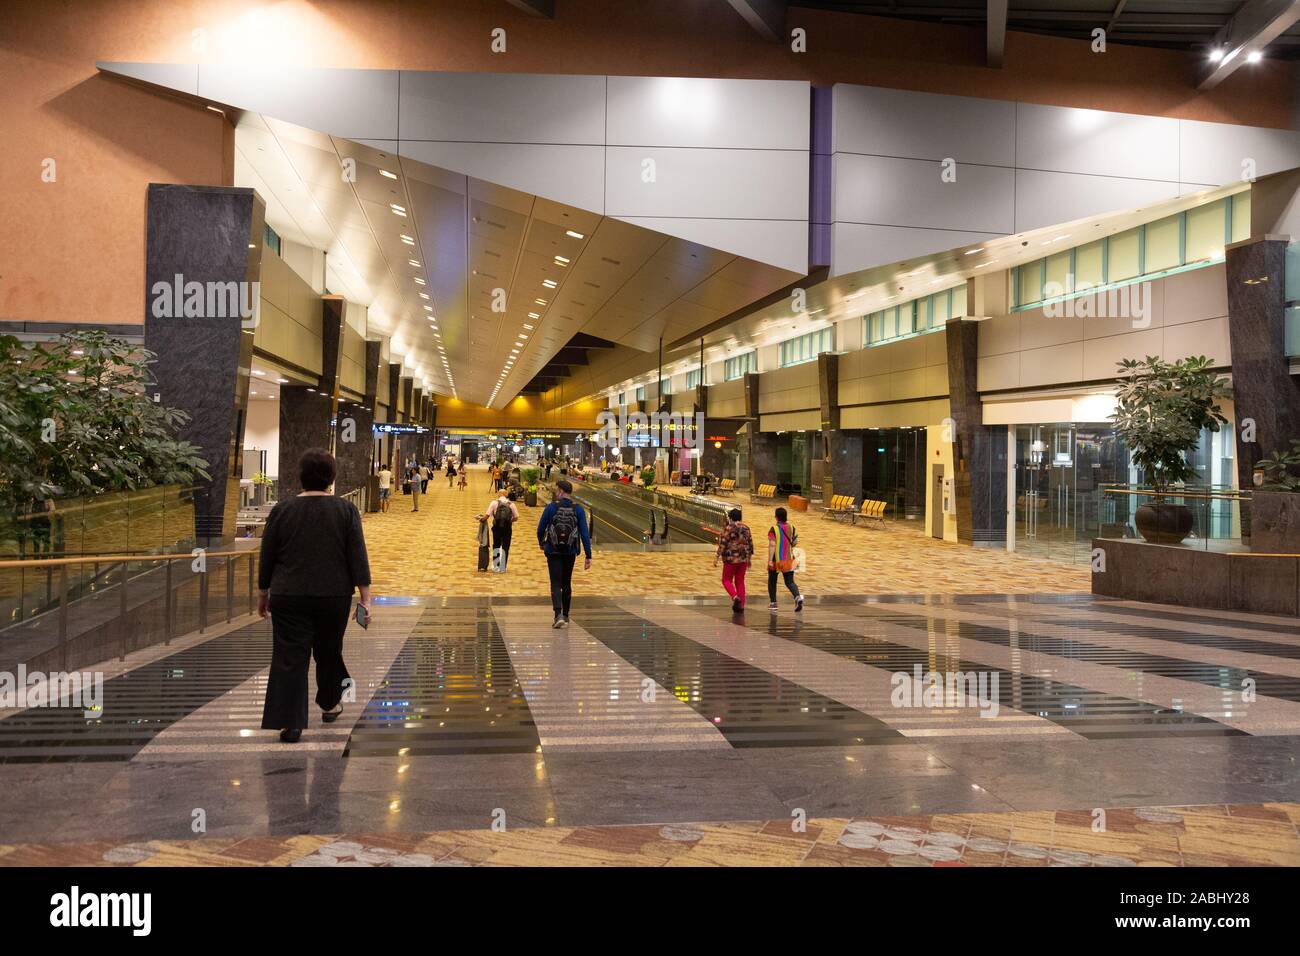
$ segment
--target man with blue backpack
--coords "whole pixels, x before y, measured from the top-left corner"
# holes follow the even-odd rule
[[[591,541],[585,510],[571,498],[573,487],[567,479],[561,479],[556,483],[555,499],[543,510],[538,527],[538,541],[547,558],[554,618],[553,628],[562,628],[568,624],[572,592],[572,576],[576,559],[581,548],[585,553],[584,570],[590,570],[592,559]]]

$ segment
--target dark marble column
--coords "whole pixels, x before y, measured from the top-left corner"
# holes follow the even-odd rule
[[[1253,469],[1260,459],[1275,449],[1284,449],[1291,437],[1300,437],[1300,395],[1285,356],[1285,256],[1287,241],[1275,238],[1256,238],[1229,246],[1226,252],[1226,275],[1228,296],[1232,378],[1237,429],[1236,448],[1240,488],[1249,489],[1253,486]],[[1254,442],[1243,441],[1243,422],[1254,420]],[[1248,509],[1242,509],[1243,536],[1250,537]],[[1226,364],[1226,356],[1211,356],[1219,364]]]
[[[403,421],[407,423],[415,423],[413,399],[414,391],[414,379],[409,377],[401,379],[402,397],[402,403],[404,410],[404,414]]]
[[[317,390],[329,397],[329,422],[334,423],[339,422],[341,382],[341,368],[344,337],[346,304],[342,296],[323,296],[321,300],[322,314],[322,372]],[[331,427],[329,444],[325,446],[330,452],[337,455],[337,427]]]
[[[333,433],[330,416],[331,400],[328,394],[305,386],[283,385],[280,391],[279,453],[280,461],[279,495],[281,499],[292,497],[302,491],[298,476],[298,462],[305,451],[312,448],[328,449]]]
[[[150,183],[147,198],[144,331],[146,347],[157,354],[154,391],[162,404],[186,411],[191,421],[179,430],[177,437],[195,443],[208,463],[209,478],[195,495],[195,534],[201,544],[214,544],[233,537],[239,499],[239,483],[259,282],[265,205],[252,189]],[[246,318],[240,314],[244,303],[252,305],[252,315]]]
[[[377,394],[381,342],[367,340],[364,373],[364,396],[361,402],[341,402],[337,429],[336,455],[338,460],[338,475],[335,485],[335,494],[346,494],[367,484],[370,476],[374,437],[373,432]]]
[[[398,411],[399,395],[401,380],[401,365],[397,363],[389,363],[387,407],[387,422],[396,423],[401,420]],[[389,435],[385,439],[385,460],[389,467],[396,471],[399,463],[396,454],[397,441],[394,436]]]
[[[845,436],[840,429],[840,410],[838,400],[838,363],[840,356],[833,353],[822,353],[817,357],[818,369],[821,442],[814,436],[814,446],[819,448],[824,457],[821,469],[813,468],[814,485],[820,484],[822,501],[829,501],[830,495],[841,494],[857,496],[861,493],[862,442],[860,436]],[[830,478],[831,487],[828,495],[824,480],[827,474]]]
[[[977,388],[978,321],[955,319],[947,323],[946,330],[951,416],[954,421],[954,481],[957,508],[958,540],[970,544],[1006,544],[1006,497],[1007,463],[1005,426],[987,426],[982,423],[982,402]]]
[[[777,479],[775,435],[764,434],[759,431],[760,424],[759,401],[759,373],[745,373],[744,379],[745,415],[748,421],[750,476],[751,491],[756,489],[760,484],[775,484]]]

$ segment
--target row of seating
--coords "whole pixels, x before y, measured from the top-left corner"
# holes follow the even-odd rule
[[[771,500],[776,498],[776,484],[760,484],[756,490],[751,493],[751,500],[755,501],[762,500]]]
[[[875,522],[883,527],[886,502],[864,498],[860,506],[855,506],[854,495],[833,495],[830,501],[823,509],[823,516],[838,520],[847,520],[854,525],[859,518],[867,522]]]
[[[736,480],[732,478],[722,478],[715,492],[719,494],[728,495],[734,492],[736,487]]]

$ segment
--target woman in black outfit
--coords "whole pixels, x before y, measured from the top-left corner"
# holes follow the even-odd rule
[[[342,640],[350,616],[353,587],[359,589],[359,602],[369,612],[371,578],[359,512],[351,502],[328,493],[336,474],[335,458],[321,449],[305,451],[298,466],[303,493],[275,504],[267,520],[261,544],[259,578],[259,615],[272,617],[273,651],[261,729],[279,729],[281,741],[296,744],[308,722],[308,665],[313,654],[316,661],[317,702],[325,723],[333,723],[342,712],[341,700],[349,675],[342,657]]]

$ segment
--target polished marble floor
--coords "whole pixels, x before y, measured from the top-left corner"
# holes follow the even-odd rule
[[[38,709],[0,714],[0,863],[27,860],[53,846],[129,861],[176,853],[249,855],[249,861],[284,862],[343,853],[336,844],[401,847],[418,858],[435,845],[477,863],[485,834],[511,833],[521,855],[578,843],[596,853],[626,854],[628,840],[666,862],[664,843],[698,844],[659,835],[661,828],[767,834],[787,856],[790,820],[821,821],[803,862],[928,861],[948,856],[880,849],[881,827],[928,832],[937,817],[1052,829],[1105,811],[1113,819],[1158,823],[1162,809],[1231,830],[1223,858],[1245,860],[1241,846],[1267,847],[1259,861],[1300,863],[1293,840],[1300,785],[1300,634],[1287,619],[1172,609],[1078,595],[830,595],[812,596],[800,614],[786,600],[774,615],[763,602],[736,616],[719,598],[577,597],[571,627],[554,631],[546,601],[533,597],[388,598],[378,605],[370,631],[349,630],[345,649],[358,694],[336,725],[314,725],[293,748],[258,728],[269,657],[269,625],[247,620],[138,655],[106,669],[104,714],[89,722],[78,712]],[[915,671],[996,676],[990,700],[899,701],[894,676]],[[1215,852],[1213,832],[1193,827],[1190,835],[1129,849],[1133,862],[1181,863]],[[1052,841],[1008,837],[1044,853],[1001,851],[1000,862],[1051,861]],[[964,862],[992,863],[986,852],[963,844]],[[1089,859],[1116,855],[1097,842]]]

